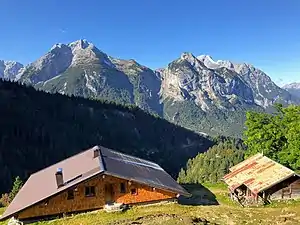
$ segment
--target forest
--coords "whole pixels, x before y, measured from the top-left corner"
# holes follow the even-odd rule
[[[1,182],[0,193],[10,192],[14,179],[19,176],[23,182],[34,172],[95,145],[100,145],[157,162],[175,178],[179,171],[185,164],[187,160],[206,150],[214,144],[214,140],[200,135],[192,131],[173,124],[154,115],[146,113],[137,107],[132,105],[123,106],[112,102],[91,100],[79,97],[45,93],[19,84],[6,81],[0,81],[0,110],[1,114],[0,127],[0,180],[6,182]]]
[[[300,106],[291,105],[284,107],[279,104],[274,104],[275,113],[267,113],[251,111],[246,113],[246,120],[243,140],[226,139],[211,147],[206,153],[199,153],[196,157],[189,159],[185,167],[182,168],[178,176],[179,183],[203,183],[208,182],[213,183],[217,183],[222,181],[223,176],[229,172],[229,168],[242,161],[246,158],[257,153],[262,153],[266,156],[296,171],[300,171]]]
[[[190,184],[213,183],[220,183],[224,175],[228,173],[230,167],[244,160],[245,147],[240,139],[227,139],[220,141],[215,145],[208,149],[208,151],[203,153],[199,153],[195,158],[189,159],[185,167],[180,170],[178,177],[178,183]]]

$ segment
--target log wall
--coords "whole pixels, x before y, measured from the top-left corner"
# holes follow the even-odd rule
[[[269,198],[272,200],[276,200],[295,199],[299,199],[300,197],[300,179],[297,177],[293,177],[275,186],[271,189],[269,190],[270,194]]]
[[[105,204],[105,184],[112,184],[113,190],[112,195],[114,201],[119,203],[130,204],[154,201],[170,199],[176,197],[176,193],[172,193],[167,191],[155,189],[151,187],[141,184],[127,181],[116,177],[99,175],[99,176],[78,184],[74,192],[74,199],[67,200],[68,193],[67,195],[68,189],[50,198],[46,201],[41,202],[26,209],[20,212],[17,216],[19,219],[23,219],[46,216],[55,215],[66,213],[91,210],[102,208]],[[85,186],[95,186],[95,196],[91,197],[85,197]],[[121,183],[125,183],[125,193],[121,193]],[[135,189],[136,193],[132,194],[130,189]]]

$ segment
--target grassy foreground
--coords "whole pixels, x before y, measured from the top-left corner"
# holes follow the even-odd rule
[[[179,200],[180,204],[169,204],[135,207],[123,213],[106,213],[100,210],[95,212],[85,213],[50,221],[35,223],[37,225],[87,225],[100,225],[104,224],[117,225],[137,224],[150,225],[159,224],[168,225],[187,224],[185,225],[200,224],[227,224],[231,225],[250,224],[255,225],[259,224],[264,225],[273,225],[277,224],[290,225],[295,225],[300,224],[300,202],[296,201],[292,201],[287,203],[279,203],[264,207],[259,207],[243,208],[228,199],[226,190],[222,186],[208,187],[210,188],[190,186],[186,188],[195,196],[188,200]],[[5,209],[0,209],[0,215]],[[8,224],[6,222],[0,223],[0,225]],[[185,204],[193,204],[196,206],[187,205]]]

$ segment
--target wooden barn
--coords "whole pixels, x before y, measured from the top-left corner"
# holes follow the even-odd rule
[[[3,214],[0,219],[4,220],[10,217],[16,218],[20,220],[35,219],[39,219],[45,217],[55,216],[67,213],[93,210],[103,208],[106,204],[117,203],[131,204],[156,202],[176,199],[179,195],[190,196],[190,194],[183,188],[168,174],[158,165],[152,162],[135,157],[123,154],[103,147],[96,146],[88,150],[82,152],[58,163],[32,174]]]
[[[228,185],[231,197],[239,202],[243,205],[247,204],[270,203],[274,200],[283,200],[300,198],[300,177],[295,172],[284,166],[259,153],[249,158],[233,167],[230,168],[230,173],[224,176],[224,182]]]

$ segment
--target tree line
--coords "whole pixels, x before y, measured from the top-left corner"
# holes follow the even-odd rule
[[[246,158],[257,153],[262,153],[266,156],[294,170],[299,171],[300,169],[300,106],[292,105],[284,107],[280,104],[274,104],[275,112],[270,114],[261,112],[250,111],[246,113],[245,129],[242,142],[235,143],[234,139],[230,140],[223,139],[204,153],[199,153],[196,157],[189,159],[186,165],[179,171],[178,180],[181,183],[203,183],[207,182],[214,183],[221,182],[224,175],[229,172],[229,168],[244,160]]]
[[[215,145],[208,149],[208,151],[203,153],[199,153],[196,157],[188,160],[186,166],[180,170],[178,177],[178,182],[183,183],[193,184],[206,183],[216,183],[220,182],[224,175],[228,173],[230,167],[240,162],[244,159],[244,151],[245,147],[242,142],[238,139],[226,139],[220,141]]]

